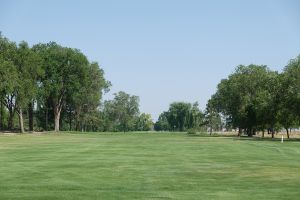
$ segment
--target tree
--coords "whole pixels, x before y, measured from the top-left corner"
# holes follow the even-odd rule
[[[100,122],[94,119],[100,115],[99,107],[103,92],[107,92],[110,84],[104,77],[104,72],[97,63],[89,63],[86,57],[79,50],[60,46],[53,42],[46,44],[38,44],[30,48],[26,42],[22,42],[18,45],[4,37],[0,33],[0,78],[1,82],[0,89],[1,111],[1,128],[3,128],[3,118],[6,112],[3,106],[7,107],[8,115],[8,128],[12,130],[13,126],[14,113],[18,113],[21,132],[24,132],[23,117],[23,111],[28,108],[29,130],[33,130],[33,120],[34,106],[38,111],[38,123],[44,130],[48,130],[49,125],[54,127],[55,131],[59,131],[60,123],[66,124],[66,118],[69,119],[68,123],[70,131],[72,128],[72,124],[75,120],[75,126],[78,131],[80,123],[81,128],[91,127],[96,128],[91,124]],[[54,126],[50,123],[54,120]]]
[[[190,113],[189,112],[191,109],[191,105],[190,103],[180,102],[175,102],[171,104],[170,105],[167,117],[169,123],[172,130],[176,130],[183,131],[187,126],[188,128],[188,118]]]
[[[8,126],[7,124],[8,129],[12,129],[13,127],[13,119],[15,111],[14,107],[15,103],[15,99],[14,92],[16,88],[16,84],[15,84],[18,77],[17,70],[14,64],[11,63],[6,61],[0,61],[0,71],[1,77],[0,75],[1,87],[1,104],[5,106],[8,110],[8,115],[9,113],[8,120]]]
[[[104,102],[104,107],[103,112],[105,117],[107,118],[106,123],[106,130],[121,131],[125,132],[131,130],[133,130],[134,126],[134,120],[138,117],[139,113],[139,97],[132,95],[132,96],[122,91],[118,92],[113,95],[115,96],[113,100],[108,100]]]
[[[205,117],[205,122],[204,122],[208,127],[211,136],[213,130],[217,130],[221,129],[222,123],[220,115],[216,110],[216,107],[213,102],[214,98],[213,98],[209,100],[206,106]]]
[[[27,106],[31,99],[35,96],[36,92],[37,85],[36,78],[41,71],[39,70],[38,63],[38,58],[35,53],[31,50],[26,42],[21,42],[18,46],[14,43],[6,39],[1,37],[0,39],[1,41],[0,46],[2,52],[0,57],[1,67],[1,73],[2,85],[1,89],[2,99],[2,103],[4,103],[9,111],[9,117],[8,128],[12,130],[13,124],[13,117],[15,112],[17,112],[19,119],[19,126],[22,133],[24,132],[23,113],[23,108],[27,107]]]
[[[105,80],[104,75],[104,71],[99,67],[98,63],[95,62],[88,65],[88,72],[84,78],[83,84],[78,93],[71,93],[67,94],[67,111],[69,116],[69,120],[70,128],[71,130],[72,119],[74,114],[75,124],[75,130],[79,130],[80,126],[82,130],[82,128],[87,121],[91,122],[94,121],[95,112],[97,112],[100,105],[100,101],[104,92],[108,92],[111,85],[111,83]]]
[[[246,66],[241,65],[236,68],[235,73],[231,74],[228,78],[221,81],[218,86],[217,91],[213,98],[216,110],[226,116],[229,123],[234,127],[238,127],[240,133],[243,128],[248,135],[251,136],[260,128],[264,129],[266,125],[272,128],[275,126],[276,120],[277,104],[278,104],[276,96],[278,94],[276,90],[277,86],[278,86],[277,73],[271,71],[265,66],[252,65]],[[272,137],[274,133],[272,130]]]
[[[279,99],[279,109],[277,117],[278,122],[283,126],[286,131],[288,139],[289,137],[289,128],[296,126],[299,121],[300,117],[300,61],[300,55],[296,58],[291,60],[287,66],[285,67],[283,72],[280,76],[280,83],[278,99]]]
[[[286,102],[285,106],[288,108],[291,113],[295,114],[295,116],[300,117],[300,77],[300,55],[294,59],[292,59],[289,63],[284,69],[284,71],[282,77],[282,81],[284,90],[282,95],[283,95]]]
[[[157,131],[164,131],[171,130],[171,128],[168,122],[167,115],[168,117],[168,112],[164,112],[160,114],[158,119],[155,123],[154,125],[154,129]]]
[[[16,110],[19,116],[19,119],[21,132],[24,132],[23,117],[23,108],[27,108],[28,104],[32,104],[33,100],[36,96],[38,88],[38,79],[42,76],[43,72],[40,66],[41,61],[37,54],[31,50],[26,42],[21,42],[18,46],[16,64],[18,72],[19,81],[18,82],[18,89],[16,92]],[[30,130],[33,130],[32,118],[30,118]]]
[[[188,129],[192,128],[196,128],[196,129],[200,127],[204,124],[204,114],[200,111],[198,102],[194,102],[196,103],[192,104],[190,111],[189,109],[189,114],[187,118],[187,123],[186,128]]]
[[[139,131],[150,131],[153,127],[153,123],[151,117],[151,116],[152,115],[143,113],[137,117],[134,123],[135,123],[135,125],[134,130]]]
[[[197,102],[193,104],[184,102],[175,102],[171,104],[170,104],[169,108],[167,112],[163,112],[159,117],[158,121],[155,124],[155,130],[163,130],[182,131],[193,128],[198,128],[203,125],[204,118],[204,114],[199,110]]]
[[[55,126],[54,130],[59,131],[60,124],[60,120],[61,112],[66,103],[67,96],[71,94],[75,95],[79,93],[81,88],[84,86],[84,82],[88,72],[88,66],[89,64],[87,58],[79,50],[65,47],[63,47],[53,42],[45,44],[39,44],[34,46],[33,48],[43,60],[42,67],[45,72],[45,76],[41,79],[41,85],[45,101],[49,101],[53,109],[54,115],[54,122]]]
[[[17,51],[17,45],[13,42],[11,42],[0,34],[0,75],[1,83],[0,87],[1,93],[1,104],[5,106],[7,108],[8,112],[8,126],[7,124],[8,129],[12,129],[13,127],[13,119],[15,112],[15,92],[17,88],[18,82],[19,81],[17,68],[15,64],[16,57]]]

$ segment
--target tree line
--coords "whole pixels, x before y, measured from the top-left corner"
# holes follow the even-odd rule
[[[168,111],[166,111],[160,114],[158,119],[154,125],[154,129],[157,131],[188,131],[192,130],[196,132],[197,131],[209,131],[211,134],[213,130],[216,131],[221,131],[224,125],[222,122],[221,116],[217,113],[208,112],[206,109],[205,112],[201,111],[197,102],[193,103],[193,104],[185,102],[175,102],[170,104]]]
[[[101,101],[104,93],[109,91],[111,83],[104,78],[104,71],[100,67],[97,62],[89,62],[87,58],[80,50],[61,46],[54,42],[36,44],[30,47],[27,42],[23,41],[18,44],[9,40],[0,34],[0,112],[0,128],[3,130],[10,130],[19,129],[22,133],[26,130],[32,131],[53,130],[57,131],[61,130],[88,131],[111,131],[150,130],[152,126],[151,115],[139,112],[139,98],[122,92],[115,94],[114,100]]]
[[[109,91],[111,83],[105,79],[104,72],[97,62],[90,62],[84,54],[77,49],[62,46],[54,42],[36,44],[31,47],[24,41],[17,44],[0,35],[0,126],[1,130],[39,131],[58,130],[75,131],[146,131],[154,129],[158,131],[187,131],[192,129],[198,131],[216,131],[224,129],[233,129],[238,130],[239,135],[243,133],[252,136],[261,130],[263,137],[266,131],[274,136],[275,131],[285,129],[289,138],[289,128],[300,127],[300,56],[291,60],[281,73],[270,70],[266,65],[239,65],[234,72],[218,84],[216,93],[210,98],[204,111],[200,111],[198,103],[176,102],[171,103],[168,110],[160,114],[158,120],[153,124],[150,114],[140,113],[138,96],[128,94],[122,91],[115,94],[112,100],[102,101],[103,94]]]
[[[224,79],[218,84],[216,92],[207,103],[211,107],[213,112],[221,113],[224,117],[227,125],[239,131],[239,134],[244,133],[250,136],[255,135],[257,131],[261,131],[263,136],[266,131],[274,136],[275,131],[284,128],[286,132],[289,139],[289,129],[294,127],[297,128],[300,126],[300,55],[294,59],[291,60],[281,73],[270,70],[266,65],[249,65],[247,66],[241,65],[236,68],[235,72],[226,79]]]
[[[233,129],[238,130],[238,135],[245,134],[249,136],[255,135],[258,131],[262,132],[262,138],[266,132],[272,135],[273,139],[275,132],[285,128],[288,137],[291,128],[300,128],[300,55],[296,58],[291,60],[281,73],[270,70],[266,65],[250,65],[246,66],[242,65],[236,67],[235,71],[218,84],[216,93],[209,99],[204,112],[202,112],[198,109],[196,104],[193,105],[189,103],[179,102],[171,104],[168,111],[161,113],[155,125],[155,130],[182,131],[186,131],[192,128],[199,130],[220,130],[224,129],[231,130]]]

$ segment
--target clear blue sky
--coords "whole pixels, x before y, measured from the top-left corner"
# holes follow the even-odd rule
[[[105,71],[106,78],[112,82],[113,86],[109,94],[105,94],[105,99],[112,98],[112,94],[121,90],[140,97],[141,112],[150,113],[155,120],[161,112],[168,109],[168,105],[175,101],[198,102],[203,110],[207,101],[215,91],[217,85],[222,78],[226,78],[238,64],[267,64],[271,69],[280,71],[287,63],[289,59],[296,57],[300,52],[300,0],[273,0],[225,1],[155,0],[117,1],[113,0],[101,1],[75,0],[71,1],[55,0],[42,1],[22,0],[18,1],[10,0],[0,0],[0,29],[3,35],[16,42],[24,40],[32,45],[41,42],[56,41],[62,45],[77,48],[87,55],[91,61],[98,61]]]

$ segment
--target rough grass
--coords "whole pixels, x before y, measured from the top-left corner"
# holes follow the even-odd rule
[[[22,200],[47,199],[147,199],[253,199],[299,199],[300,193],[299,187],[300,181],[300,142],[296,141],[280,143],[279,141],[265,140],[240,139],[233,137],[195,137],[184,134],[153,133],[149,134],[141,133],[87,134],[65,134],[31,135],[0,135],[0,199],[18,199]]]

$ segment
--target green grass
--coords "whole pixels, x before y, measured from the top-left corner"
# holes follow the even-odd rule
[[[0,199],[18,199],[22,200],[47,199],[81,199],[196,199],[253,199],[257,200],[266,199],[300,199],[300,142],[295,141],[280,143],[279,141],[238,139],[233,137],[197,137],[184,134],[141,133],[87,134],[64,134],[0,136]]]

